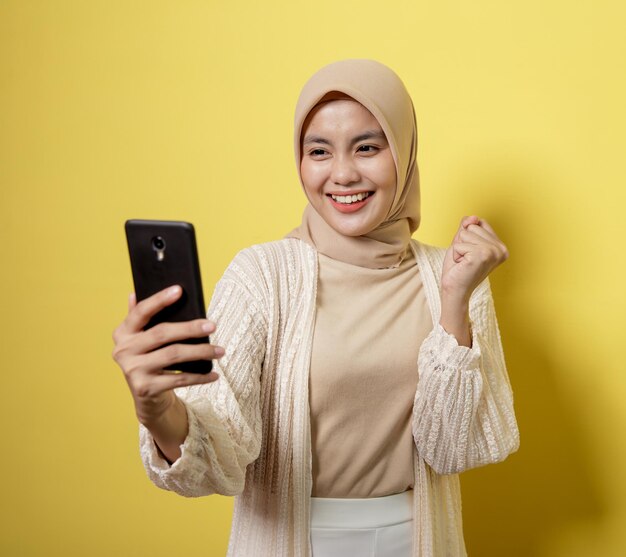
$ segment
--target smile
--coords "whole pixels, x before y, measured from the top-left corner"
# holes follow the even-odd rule
[[[358,202],[362,201],[371,195],[374,192],[364,192],[356,194],[343,196],[339,195],[329,194],[330,196],[335,202],[348,205]]]
[[[334,208],[341,213],[345,214],[354,213],[359,211],[368,204],[373,197],[375,193],[373,190],[368,192],[361,192],[350,195],[345,195],[327,194],[328,199]]]

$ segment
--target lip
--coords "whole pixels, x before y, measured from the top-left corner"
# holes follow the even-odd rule
[[[341,191],[341,190],[325,192],[327,196],[333,195],[338,196],[355,195],[361,193],[368,193],[372,194],[375,192],[372,190],[367,190],[363,189],[365,190],[349,190]]]
[[[327,197],[334,208],[340,212],[345,214],[349,213],[353,213],[359,210],[363,207],[373,198],[375,193],[370,190],[360,190],[362,191],[339,192],[332,192],[333,195],[354,195],[360,193],[365,193],[369,191],[370,195],[361,201],[354,202],[350,204],[344,204],[337,202],[332,198],[330,193],[327,194]]]

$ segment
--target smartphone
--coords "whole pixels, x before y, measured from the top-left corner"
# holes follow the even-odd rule
[[[149,322],[144,329],[152,327],[159,323],[187,321],[206,317],[198,255],[194,228],[191,223],[178,221],[134,220],[126,220],[125,227],[136,297],[138,302],[170,286],[180,285],[183,291],[181,296],[176,302],[157,313]],[[209,373],[212,369],[212,362],[208,360],[175,363],[165,369],[196,373]],[[192,344],[209,342],[209,337],[186,339],[178,342]]]

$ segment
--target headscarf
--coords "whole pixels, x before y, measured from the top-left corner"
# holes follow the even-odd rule
[[[390,146],[396,168],[397,183],[394,200],[386,218],[377,228],[362,236],[346,236],[334,230],[316,211],[310,203],[305,208],[301,225],[286,236],[300,239],[315,247],[317,251],[334,259],[371,269],[397,267],[405,256],[411,235],[418,228],[420,216],[419,176],[417,162],[417,125],[412,101],[402,81],[390,68],[374,60],[354,59],[335,62],[324,67],[314,74],[303,87],[295,111],[294,134],[294,147],[297,171],[304,189],[300,168],[302,155],[301,142],[302,128],[308,113],[331,92],[343,93],[357,101],[370,111],[380,124]]]

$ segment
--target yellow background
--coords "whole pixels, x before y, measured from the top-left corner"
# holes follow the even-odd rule
[[[398,71],[413,97],[418,119],[424,219],[416,237],[433,244],[448,244],[462,215],[476,213],[490,220],[510,248],[512,258],[492,278],[522,435],[522,450],[504,463],[463,475],[465,529],[470,556],[626,556],[625,395],[624,355],[626,302],[624,289],[626,81],[625,7],[621,1],[361,1],[272,2],[128,1],[4,1],[0,5],[0,87],[1,421],[2,425],[0,554],[10,556],[216,556],[225,554],[232,501],[218,496],[191,501],[152,487],[138,458],[136,422],[123,376],[110,357],[112,330],[125,314],[127,294],[132,288],[123,230],[126,218],[183,219],[196,224],[207,297],[232,256],[243,246],[279,238],[298,223],[304,203],[292,160],[291,117],[300,87],[317,68],[342,57],[376,58]]]

